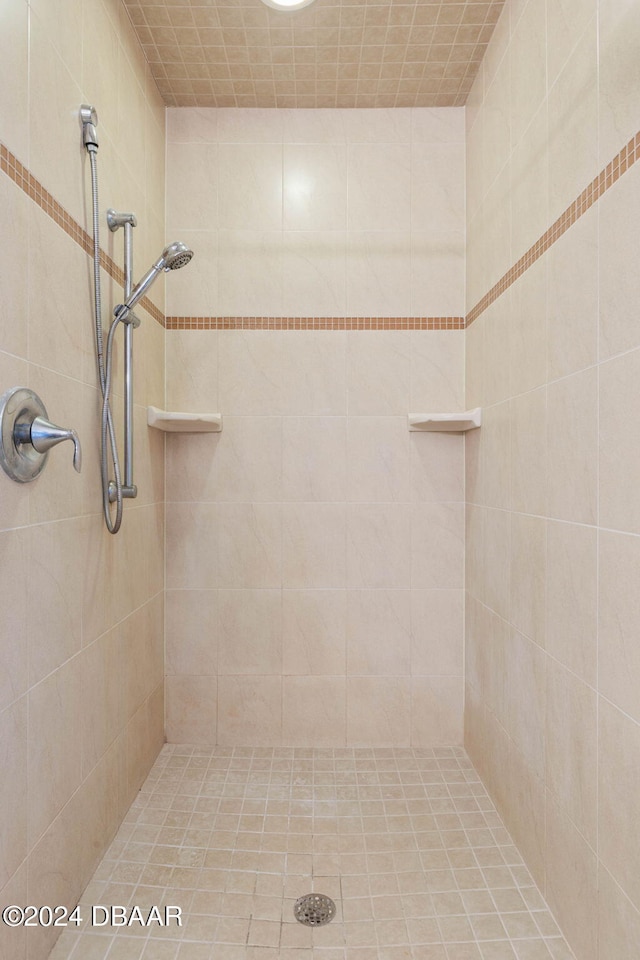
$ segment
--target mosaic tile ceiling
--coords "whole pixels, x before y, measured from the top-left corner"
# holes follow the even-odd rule
[[[293,12],[277,11],[256,0],[123,0],[167,106],[235,107],[366,107],[463,106],[505,0],[318,0],[309,7]]]

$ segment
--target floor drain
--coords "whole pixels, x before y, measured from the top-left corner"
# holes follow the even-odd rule
[[[294,914],[296,919],[301,923],[308,926],[321,926],[331,921],[334,917],[336,913],[336,907],[334,901],[327,896],[315,893],[311,893],[299,898],[294,905]]]

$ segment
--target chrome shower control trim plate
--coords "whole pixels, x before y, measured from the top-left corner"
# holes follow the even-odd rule
[[[4,393],[0,399],[0,465],[8,476],[15,481],[23,483],[29,482],[37,478],[45,467],[49,452],[40,453],[29,443],[16,442],[16,434],[20,434],[20,427],[30,425],[37,416],[47,418],[47,412],[40,398],[30,389],[22,387],[14,387]]]

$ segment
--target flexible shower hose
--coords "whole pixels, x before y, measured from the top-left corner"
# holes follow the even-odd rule
[[[119,530],[122,522],[123,504],[121,473],[110,402],[113,344],[114,333],[120,317],[115,318],[111,325],[107,339],[106,358],[104,352],[102,318],[100,263],[98,183],[97,172],[97,152],[95,148],[88,147],[91,169],[93,228],[94,302],[95,334],[98,372],[103,401],[101,417],[101,472],[103,499],[103,512],[106,525],[111,534],[116,534]],[[115,491],[115,518],[111,513],[111,503],[109,493],[109,451],[113,468]]]

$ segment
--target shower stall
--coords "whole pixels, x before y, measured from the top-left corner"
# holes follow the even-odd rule
[[[0,284],[0,762],[0,959],[26,960],[637,960],[640,931],[638,578],[640,566],[635,410],[639,377],[637,231],[640,99],[633,78],[640,32],[638,4],[506,2],[494,33],[495,3],[315,3],[293,17],[245,0],[208,5],[87,0],[80,5],[9,1],[0,6],[0,230],[6,238]],[[291,101],[258,107],[258,93],[275,96],[301,67]],[[463,44],[474,82],[456,59],[439,60],[449,40]],[[318,25],[334,50],[311,62],[310,39]],[[206,65],[225,40],[224,78]],[[427,88],[438,105],[416,105]]]

